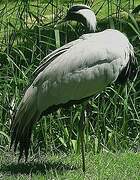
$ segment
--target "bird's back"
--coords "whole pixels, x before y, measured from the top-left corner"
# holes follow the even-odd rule
[[[59,56],[48,65],[36,78],[32,85],[38,87],[39,91],[38,98],[38,103],[41,108],[45,110],[48,107],[57,104],[65,103],[71,100],[76,100],[93,95],[99,92],[105,88],[108,84],[116,80],[121,70],[125,67],[129,60],[130,46],[131,46],[128,40],[125,36],[119,32],[115,30],[107,30],[100,33],[90,34],[90,38],[82,35],[80,42],[75,44],[66,51]],[[46,98],[46,103],[40,103]],[[122,38],[119,37],[120,33],[122,36]]]

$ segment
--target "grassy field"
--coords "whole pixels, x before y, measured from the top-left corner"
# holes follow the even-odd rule
[[[81,180],[85,179],[90,180],[98,179],[101,180],[105,179],[114,180],[138,180],[140,177],[140,154],[131,152],[127,153],[118,153],[114,154],[110,153],[102,153],[95,155],[91,152],[86,154],[86,171],[85,176],[81,169],[81,157],[74,154],[68,155],[69,156],[63,155],[56,156],[44,155],[31,157],[28,163],[23,163],[17,164],[14,155],[9,153],[1,154],[0,161],[0,179],[5,180],[14,180],[18,179],[19,180],[23,179],[24,180],[28,179],[37,180],[53,179],[58,180],[56,179],[67,180]]]
[[[81,166],[81,156],[80,156],[78,124],[80,118],[81,106],[74,106],[68,109],[60,109],[56,112],[42,119],[34,128],[31,145],[29,163],[25,164],[17,164],[17,159],[12,152],[7,152],[10,142],[10,124],[19,102],[25,90],[32,78],[32,73],[41,60],[50,52],[60,46],[78,37],[85,32],[79,24],[65,23],[61,26],[57,26],[57,32],[53,25],[66,14],[67,7],[71,5],[69,0],[62,5],[62,1],[55,1],[51,0],[52,4],[47,5],[46,0],[30,1],[20,1],[0,1],[0,63],[0,179],[47,179],[84,179]],[[131,152],[139,152],[140,136],[140,79],[138,73],[138,78],[122,87],[113,84],[99,95],[97,95],[89,101],[90,106],[87,110],[88,120],[85,133],[86,149],[86,156],[87,170],[85,175],[85,179],[139,179],[140,175],[139,171],[140,167],[140,154]],[[87,5],[91,5],[93,10],[97,13],[98,24],[97,31],[101,31],[107,28],[115,28],[126,34],[134,47],[138,63],[140,62],[140,17],[128,13],[132,11],[133,5],[136,6],[139,4],[139,0],[114,0],[106,1],[96,0],[92,5],[92,1]],[[120,152],[129,151],[129,153],[117,153]],[[77,2],[82,4],[82,0]],[[105,151],[110,153],[101,153]],[[48,24],[52,21],[54,23]],[[75,4],[77,1],[73,1]]]

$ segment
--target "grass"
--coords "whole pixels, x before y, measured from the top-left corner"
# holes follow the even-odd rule
[[[24,179],[30,179],[34,180],[38,179],[40,180],[51,179],[55,179],[55,180],[59,179],[63,180],[64,179],[71,180],[75,179],[76,180],[90,179],[92,180],[97,179],[101,180],[105,179],[116,180],[122,179],[127,180],[138,180],[140,176],[140,170],[139,172],[140,166],[140,154],[131,152],[122,153],[118,153],[114,154],[106,152],[94,155],[92,151],[86,154],[86,172],[84,176],[81,166],[81,157],[74,154],[66,155],[46,155],[35,156],[30,159],[28,163],[23,163],[17,164],[15,157],[8,152],[1,155],[0,162],[0,178],[4,180]]]
[[[64,15],[69,4],[66,0],[63,8],[61,2],[51,0],[56,6],[50,5],[46,8],[46,1],[27,1],[18,1],[9,1],[6,7],[2,10],[4,3],[0,3],[1,14],[0,21],[1,25],[0,40],[0,119],[0,150],[4,152],[0,156],[0,178],[7,179],[37,179],[65,179],[84,179],[81,166],[81,156],[79,156],[79,142],[78,125],[81,108],[82,107],[78,106],[67,109],[61,109],[47,117],[43,117],[41,121],[36,125],[33,132],[30,155],[30,163],[24,164],[17,164],[15,156],[6,150],[10,142],[10,134],[9,130],[11,119],[25,88],[31,80],[31,74],[42,58],[47,54],[61,45],[79,37],[84,31],[76,24],[65,24],[64,27],[60,27],[56,30],[54,30],[53,24],[49,25],[45,23],[50,22],[53,18],[52,14],[55,14],[56,19]],[[140,81],[138,77],[134,82],[126,84],[122,89],[117,85],[109,87],[105,91],[91,99],[89,108],[87,109],[88,115],[88,121],[85,132],[86,150],[86,161],[87,165],[86,178],[89,179],[136,179],[140,176],[139,171],[139,154],[130,153],[118,154],[118,151],[122,152],[125,151],[139,150],[140,136],[140,87]],[[134,47],[139,62],[140,59],[140,27],[134,16],[128,18],[128,12],[132,6],[132,0],[127,1],[123,0],[112,0],[106,2],[97,15],[98,21],[98,30],[101,31],[104,29],[112,27],[118,29],[126,34]],[[127,18],[119,19],[121,13],[119,7],[117,10],[117,17],[115,20],[113,12],[116,8],[113,2],[121,3],[120,7],[126,10],[126,14]],[[97,11],[104,1],[98,0],[92,5],[93,10]],[[104,153],[101,151],[116,152],[116,154]],[[135,0],[135,6],[139,4],[139,0]],[[46,156],[41,153],[51,153]],[[55,153],[60,153],[60,156],[55,156]],[[127,7],[130,1],[131,7]],[[65,156],[69,153],[72,155]],[[41,19],[36,18],[41,16]]]

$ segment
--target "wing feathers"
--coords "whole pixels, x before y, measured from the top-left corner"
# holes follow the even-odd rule
[[[78,43],[82,40],[82,38],[77,40],[76,40],[69,43],[57,49],[48,55],[42,60],[40,65],[37,67],[33,73],[34,78],[35,77],[49,65],[52,61],[56,60],[57,57],[64,53],[73,46]]]
[[[12,147],[13,144],[14,146],[14,150],[15,152],[19,143],[19,148],[20,152],[19,161],[21,157],[24,151],[24,153],[27,161],[29,147],[30,145],[30,141],[32,129],[33,124],[39,119],[40,115],[40,113],[37,108],[37,89],[30,86],[26,92],[22,100],[16,113],[15,118],[11,125],[11,143],[10,147]]]

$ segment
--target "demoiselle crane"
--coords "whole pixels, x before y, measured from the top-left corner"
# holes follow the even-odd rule
[[[112,83],[116,81],[121,83],[124,82],[137,72],[137,65],[133,48],[128,39],[124,34],[116,30],[109,29],[96,33],[91,33],[83,35],[78,39],[67,44],[57,49],[45,57],[41,65],[34,71],[34,79],[32,83],[26,91],[19,105],[14,119],[11,125],[11,148],[14,144],[14,151],[19,146],[20,155],[19,156],[19,161],[24,153],[26,161],[27,160],[32,130],[33,125],[45,114],[46,115],[56,110],[61,107],[65,107],[65,105],[70,105],[80,103],[82,103],[82,109],[80,121],[81,125],[81,145],[82,149],[83,171],[85,171],[84,144],[83,139],[83,134],[85,117],[84,113],[87,99],[96,94],[99,93]],[[89,7],[82,5],[71,7],[65,19],[68,20],[79,20],[76,16],[80,14],[80,21],[85,25],[94,31],[96,26],[96,17],[93,22],[90,18],[95,16]]]

